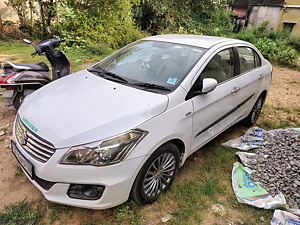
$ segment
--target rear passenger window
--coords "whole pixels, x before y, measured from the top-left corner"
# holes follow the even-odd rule
[[[261,60],[258,54],[254,51],[253,50],[255,62],[255,68],[258,67],[262,66],[261,65]]]
[[[240,62],[240,73],[243,73],[251,70],[257,67],[261,66],[261,60],[257,53],[252,49],[247,47],[239,47],[238,50]]]

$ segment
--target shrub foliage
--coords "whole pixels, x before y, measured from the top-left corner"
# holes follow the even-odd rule
[[[270,21],[266,20],[256,27],[246,28],[239,33],[234,35],[233,37],[239,39],[244,40],[250,42],[256,46],[260,50],[264,57],[273,62],[277,62],[284,65],[288,65],[292,66],[295,65],[296,61],[299,56],[300,51],[300,36],[292,36],[289,30],[267,30]]]
[[[223,36],[229,36],[247,41],[253,43],[262,53],[266,58],[272,61],[287,65],[295,65],[296,60],[299,55],[300,49],[300,36],[291,36],[290,31],[267,30],[269,21],[265,21],[257,27],[251,28],[246,28],[237,34],[232,34],[231,12],[225,8],[226,0],[188,0],[184,1],[178,0],[82,0],[78,1],[70,0],[7,0],[6,4],[12,7],[16,12],[19,18],[18,26],[20,30],[13,24],[2,20],[0,14],[0,28],[1,30],[0,39],[8,39],[26,37],[38,38],[47,37],[46,27],[50,25],[54,28],[55,36],[69,40],[65,50],[70,50],[80,52],[87,52],[91,54],[99,55],[106,54],[142,37],[151,35],[171,33],[197,34]]]
[[[188,33],[197,34],[218,35],[231,32],[232,26],[230,22],[230,12],[224,8],[226,0],[213,1],[209,0],[189,0],[185,1],[177,0],[82,0],[78,1],[70,0],[59,0],[61,1],[49,0],[44,1],[36,0],[8,0],[7,4],[11,6],[17,13],[19,17],[19,23],[24,31],[35,37],[46,36],[46,27],[50,25],[55,28],[57,36],[68,39],[71,43],[70,47],[74,50],[80,51],[84,50],[100,53],[113,49],[119,48],[130,42],[148,35],[168,33]]]

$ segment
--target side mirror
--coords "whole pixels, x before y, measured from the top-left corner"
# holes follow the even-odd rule
[[[208,93],[214,90],[216,87],[218,83],[217,80],[216,80],[212,78],[204,78],[202,81],[202,88],[201,93],[204,94]]]
[[[199,95],[206,94],[214,90],[216,87],[218,83],[217,80],[216,80],[212,78],[205,78],[201,81],[196,81],[199,83],[195,83],[195,84],[189,92],[186,97],[185,100],[188,100],[194,97]]]
[[[28,44],[31,44],[31,41],[27,39],[23,39],[24,42]]]

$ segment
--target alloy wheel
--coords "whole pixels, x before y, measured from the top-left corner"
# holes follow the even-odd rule
[[[143,183],[143,190],[145,195],[149,197],[154,197],[160,195],[164,190],[168,188],[168,187],[171,182],[176,170],[176,159],[174,155],[170,153],[166,153],[161,155],[152,163],[147,172],[144,178]]]

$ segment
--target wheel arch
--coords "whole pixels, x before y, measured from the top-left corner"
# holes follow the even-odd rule
[[[186,150],[184,142],[180,139],[172,139],[164,143],[165,144],[169,142],[173,143],[178,148],[180,156],[180,160],[179,164],[180,163],[179,167],[181,167],[182,166],[183,158],[184,155]]]
[[[185,145],[183,141],[179,139],[173,139],[167,142],[170,142],[176,145],[180,152],[180,156],[181,155],[185,153]]]
[[[261,93],[255,101],[255,102],[251,109],[245,118],[240,121],[243,125],[250,127],[254,125],[256,123],[262,109],[262,105],[263,106],[266,99],[267,94],[267,90],[265,90],[261,92]],[[257,106],[257,105],[260,100],[261,102],[261,106]]]
[[[156,201],[159,196],[163,193],[168,190],[174,179],[180,166],[180,160],[183,149],[184,151],[183,142],[179,139],[174,139],[167,141],[160,145],[147,159],[140,169],[133,183],[128,197],[134,200],[140,204],[147,204]],[[147,178],[148,182],[152,179],[161,179],[160,176],[167,176],[163,174],[166,172],[171,173],[169,177],[164,179],[168,183],[163,185],[163,182],[155,182],[155,186],[156,185],[160,186],[159,190],[162,192],[157,192],[153,197],[151,192],[149,196],[145,190],[151,187],[152,185],[149,186],[145,189],[144,181],[146,181],[146,175],[152,177],[151,179]],[[174,163],[170,163],[170,157],[166,161],[157,160],[161,157],[166,157],[163,155],[170,155],[171,152]],[[165,161],[165,166],[160,167],[160,164],[153,166],[155,161],[160,163]],[[163,172],[164,173],[158,172],[163,169],[167,171]],[[152,172],[148,173],[151,167]],[[156,175],[153,174],[158,171]],[[172,170],[168,170],[171,168],[172,166]],[[175,161],[177,162],[175,165]]]
[[[264,95],[264,101],[265,101],[267,94],[267,90],[264,90],[261,94],[263,97]]]
[[[267,90],[263,90],[260,95],[259,95],[257,99],[261,96],[263,96],[263,103],[264,105],[267,95],[268,91]]]
[[[183,140],[177,137],[176,138],[164,140],[156,147],[154,149],[149,155],[148,158],[152,155],[162,146],[168,143],[172,143],[173,144],[178,148],[180,156],[184,155],[186,150],[186,146]]]

